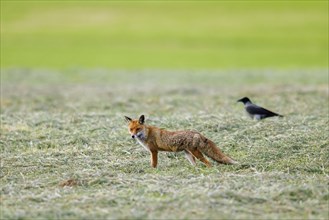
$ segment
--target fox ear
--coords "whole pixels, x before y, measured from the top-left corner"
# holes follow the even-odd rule
[[[128,123],[132,121],[132,119],[126,116],[125,117],[126,122],[128,122]]]
[[[144,124],[145,118],[144,114],[143,116],[142,114],[139,119],[139,124]]]

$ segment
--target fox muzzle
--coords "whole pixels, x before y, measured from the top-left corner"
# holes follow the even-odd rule
[[[140,139],[144,137],[145,136],[141,133],[137,133],[137,134],[134,135],[134,134],[130,136],[134,139],[135,138],[139,138]]]

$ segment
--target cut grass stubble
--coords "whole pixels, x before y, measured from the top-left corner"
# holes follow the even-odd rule
[[[299,78],[292,80],[293,74],[268,73],[269,81],[240,84],[232,78],[230,73],[221,75],[220,79],[226,79],[226,85],[215,77],[212,84],[200,81],[197,75],[191,74],[190,78],[179,78],[173,83],[169,80],[178,74],[169,71],[164,75],[151,77],[152,72],[138,72],[147,77],[142,81],[125,81],[129,74],[113,84],[101,77],[112,77],[111,73],[94,75],[99,81],[94,84],[83,82],[84,75],[74,77],[83,81],[79,84],[55,82],[63,76],[49,72],[42,85],[37,83],[38,73],[31,71],[23,80],[14,74],[4,75],[1,90],[1,219],[57,218],[64,219],[80,218],[179,219],[322,219],[328,218],[328,172],[328,87],[323,83],[327,76],[325,71],[318,71],[312,82],[307,84],[308,74],[300,72]],[[171,130],[198,130],[213,141],[227,154],[239,161],[240,165],[228,166],[212,163],[215,167],[207,168],[200,162],[193,168],[181,153],[160,153],[158,169],[150,168],[149,153],[130,138],[123,115],[137,117],[141,114],[146,114],[146,123]],[[235,101],[244,95],[252,97],[255,102],[285,115],[283,119],[273,118],[259,122],[251,121],[243,112],[243,106]],[[258,71],[256,79],[264,79],[264,74]],[[213,74],[204,72],[205,80]],[[288,79],[279,82],[284,75]],[[129,76],[139,79],[134,73]]]

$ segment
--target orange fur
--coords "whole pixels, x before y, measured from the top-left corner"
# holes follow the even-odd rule
[[[125,117],[128,124],[128,129],[132,137],[136,139],[139,143],[151,153],[151,166],[156,168],[157,164],[157,159],[158,151],[168,151],[175,152],[184,151],[187,158],[193,166],[195,163],[195,158],[196,158],[203,162],[206,166],[210,167],[211,163],[202,155],[204,154],[207,156],[220,163],[229,164],[235,164],[236,162],[232,159],[224,154],[212,141],[208,139],[198,132],[192,131],[176,131],[172,132],[152,126],[146,125],[144,123],[144,114],[138,120],[134,120],[126,116]]]

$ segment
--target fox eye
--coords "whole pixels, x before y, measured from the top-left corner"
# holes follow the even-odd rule
[[[141,129],[142,128],[137,128],[136,130],[138,133]]]

